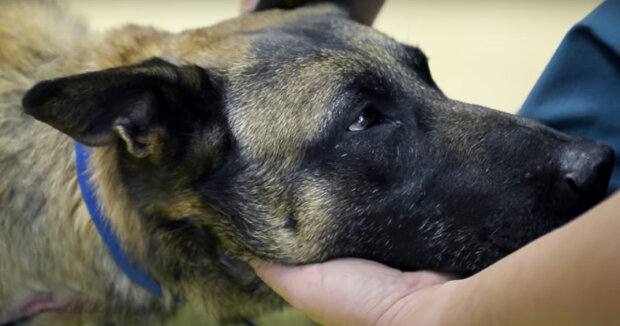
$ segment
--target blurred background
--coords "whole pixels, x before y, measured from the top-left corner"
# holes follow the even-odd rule
[[[568,29],[598,5],[602,0],[467,0],[387,0],[374,25],[378,29],[400,41],[419,46],[430,59],[431,71],[437,83],[446,94],[452,98],[514,113],[520,106]],[[75,12],[86,18],[94,29],[101,30],[131,22],[173,31],[178,31],[188,28],[207,26],[238,15],[238,1],[227,0],[67,0]]]
[[[509,112],[516,112],[523,102],[568,29],[600,4],[603,0],[464,0],[387,0],[374,25],[378,29],[403,42],[418,46],[429,56],[431,71],[438,85],[449,97]],[[239,12],[238,1],[225,0],[67,0],[74,12],[88,20],[93,28],[100,31],[127,23],[136,23],[173,31],[178,31],[189,28],[209,26],[225,19],[235,17]],[[299,312],[287,311],[255,320],[257,325],[311,325]],[[203,325],[199,309],[189,309],[169,325]]]

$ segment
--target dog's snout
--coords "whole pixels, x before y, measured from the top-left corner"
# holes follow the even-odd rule
[[[560,159],[560,170],[562,181],[574,191],[583,196],[599,196],[605,193],[612,172],[614,160],[614,152],[610,147],[593,141],[585,140],[581,140],[577,143],[573,144],[562,152]]]

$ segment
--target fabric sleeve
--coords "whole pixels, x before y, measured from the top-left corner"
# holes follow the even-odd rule
[[[609,190],[609,194],[620,187],[620,0],[607,0],[569,31],[531,92],[518,114],[527,117],[535,119],[551,127],[568,134],[593,139],[612,147],[617,155]]]

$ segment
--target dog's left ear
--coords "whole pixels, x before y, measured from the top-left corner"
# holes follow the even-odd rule
[[[350,17],[354,20],[367,25],[371,25],[384,2],[384,0],[257,0],[244,0],[248,5],[256,3],[253,11],[260,11],[272,9],[293,9],[307,5],[322,3],[333,3],[339,6],[349,13]]]
[[[219,94],[217,82],[205,69],[195,66],[177,66],[156,58],[138,64],[55,79],[41,82],[28,91],[22,101],[25,112],[39,120],[46,123],[86,145],[99,146],[110,144],[120,139],[125,142],[128,152],[137,157],[146,157],[159,147],[163,133],[175,128],[177,132],[189,132],[188,127],[203,120],[208,122],[214,119],[219,105]]]

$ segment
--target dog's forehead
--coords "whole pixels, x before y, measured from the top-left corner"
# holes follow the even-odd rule
[[[260,30],[250,33],[251,51],[260,64],[267,64],[271,66],[324,61],[328,64],[332,62],[342,65],[348,61],[370,64],[382,64],[394,65],[391,59],[400,59],[407,54],[402,44],[372,28],[355,22],[339,14],[328,14],[303,16],[296,20],[277,23]]]
[[[403,66],[403,58],[407,54],[403,45],[370,28],[337,16],[318,15],[305,17],[297,21],[288,21],[246,34],[248,44],[243,62],[227,70],[229,89],[227,105],[230,124],[239,144],[249,155],[260,155],[263,161],[266,156],[280,159],[284,158],[293,162],[301,156],[300,148],[321,134],[335,114],[342,114],[337,110],[348,107],[345,102],[350,101],[346,89],[360,75],[398,75]]]

